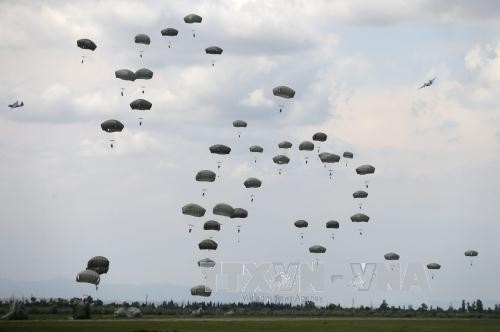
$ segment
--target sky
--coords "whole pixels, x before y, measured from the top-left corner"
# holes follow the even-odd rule
[[[392,251],[399,253],[401,266],[419,265],[427,275],[425,281],[409,290],[362,290],[329,282],[322,291],[283,294],[318,296],[320,304],[378,304],[383,299],[398,304],[440,303],[457,305],[462,299],[500,302],[498,251],[500,166],[500,4],[496,1],[307,1],[73,1],[1,1],[0,98],[4,106],[0,116],[0,225],[0,296],[81,296],[89,293],[107,300],[136,298],[194,300],[188,289],[203,282],[196,261],[209,256],[219,264],[314,263],[308,247],[319,243],[328,249],[319,259],[326,276],[344,274],[344,282],[352,278],[350,263],[384,263],[383,254]],[[320,145],[321,150],[339,154],[352,150],[355,158],[324,168],[314,152],[298,151],[298,144],[319,131],[325,132],[329,139]],[[73,281],[91,256],[104,255],[112,261],[109,273],[102,276],[98,294],[91,286]],[[351,223],[350,216],[360,210],[351,193],[362,188],[370,193],[361,210],[371,217],[360,236],[359,225]],[[113,72],[124,67],[134,71],[145,66],[154,72],[153,80],[129,82],[116,79]],[[249,210],[245,221],[211,215],[213,205],[223,202]],[[292,141],[291,161],[280,176],[272,161],[282,140]],[[216,183],[200,184],[193,179],[200,169],[216,169],[218,160],[223,163]],[[204,206],[208,212],[202,219],[182,215],[181,207],[190,202]],[[213,292],[212,300],[240,300],[254,291],[219,291]],[[100,122],[116,118],[125,124],[124,131],[111,135],[101,130]],[[273,87],[286,84],[296,91],[294,99],[284,100],[272,95]],[[152,110],[141,113],[131,110],[128,103],[142,97],[153,103]],[[210,236],[220,244],[218,250],[207,254],[198,250],[197,243]],[[210,155],[208,146],[224,143],[233,149],[228,157]],[[218,219],[224,226],[218,234],[201,230],[204,220]],[[309,221],[302,245],[293,223],[300,218]],[[89,38],[98,45],[94,52],[77,48],[76,39]],[[250,176],[261,178],[263,186],[251,192],[242,183]],[[376,166],[375,174],[361,177],[354,170],[363,163]],[[187,25],[182,18],[192,12],[204,17],[201,24]],[[134,35],[145,32],[152,38],[149,46],[134,44]],[[341,223],[333,241],[324,223],[333,219]],[[443,265],[433,280],[424,267],[430,261]],[[206,55],[203,49],[216,45],[225,50],[221,56]],[[480,252],[472,267],[463,252],[471,248]],[[162,37],[159,31],[168,27],[179,29],[178,37]],[[265,149],[256,162],[248,147],[259,144]],[[248,127],[239,131],[231,125],[237,119],[248,121]],[[21,99],[26,106],[11,110],[6,105]],[[432,87],[417,89],[427,80],[438,77]],[[236,226],[242,227],[238,244]],[[109,139],[115,139],[114,149],[109,148]]]

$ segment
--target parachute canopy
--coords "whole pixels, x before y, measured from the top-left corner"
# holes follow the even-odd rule
[[[93,51],[97,48],[96,44],[91,40],[89,39],[81,39],[77,40],[77,45],[79,48],[86,49]]]
[[[139,34],[135,36],[135,43],[149,45],[151,41],[149,36],[145,34]]]
[[[295,91],[291,88],[287,86],[278,86],[273,89],[273,95],[289,99],[294,97],[295,93]]]
[[[292,143],[288,141],[283,141],[278,144],[278,147],[282,149],[290,149],[292,147]]]
[[[130,70],[126,69],[121,69],[116,71],[115,72],[115,77],[124,80],[131,81],[135,81],[136,77],[135,78],[135,73]]]
[[[185,205],[182,207],[182,213],[185,215],[189,215],[195,217],[202,217],[205,215],[206,209],[199,205],[194,203],[190,203]]]
[[[238,128],[243,127],[247,127],[247,123],[245,121],[241,120],[237,120],[233,122],[233,127],[237,127]]]
[[[320,245],[314,245],[310,247],[309,250],[310,253],[324,253],[326,252],[326,248]]]
[[[233,213],[230,218],[247,218],[248,214],[248,211],[242,208],[235,208]]]
[[[142,69],[138,69],[135,73],[135,78],[138,79],[151,79],[153,76],[153,71],[149,70],[151,69],[144,68],[140,68]]]
[[[178,30],[173,28],[166,28],[162,30],[161,31],[161,35],[164,36],[177,36],[178,34]]]
[[[210,170],[200,170],[196,175],[195,180],[201,182],[214,182],[216,178],[216,173]]]
[[[352,159],[353,157],[353,153],[348,151],[347,151],[343,153],[343,157],[346,158]]]
[[[210,239],[206,239],[202,241],[198,244],[200,250],[216,250],[218,246],[218,244],[214,241]]]
[[[326,163],[334,163],[339,162],[340,158],[341,157],[335,154],[326,152],[323,152],[319,154],[319,159],[320,157],[321,162]]]
[[[196,14],[189,14],[184,17],[184,22],[189,24],[196,23],[201,23],[202,21],[202,17]]]
[[[305,142],[300,143],[299,148],[299,150],[311,151],[314,150],[314,144],[312,142],[308,141],[303,141]]]
[[[326,134],[322,132],[316,132],[312,137],[313,141],[325,142],[327,139],[327,134]]]
[[[370,217],[362,213],[358,213],[351,216],[351,221],[354,222],[368,222]]]
[[[87,266],[87,270],[91,270],[97,272],[99,275],[107,273],[109,269],[109,261],[106,257],[100,256],[95,256],[88,261]]]
[[[123,130],[124,126],[120,121],[112,119],[108,120],[107,120],[102,123],[101,124],[101,129],[109,133],[116,132],[120,132]]]
[[[200,285],[199,285],[191,288],[191,295],[195,296],[199,296],[208,297],[211,295],[212,291],[208,286]]]
[[[152,103],[144,99],[137,99],[133,101],[130,104],[131,109],[136,110],[150,110],[152,106]]]
[[[256,145],[249,147],[250,152],[261,153],[265,150],[260,146]]]
[[[435,270],[433,269],[439,270],[441,267],[441,265],[437,263],[429,263],[428,265],[427,263],[427,268],[430,269]]]
[[[215,46],[212,46],[205,49],[206,54],[214,54],[219,55],[223,53],[223,49],[219,47]]]
[[[286,164],[288,164],[290,162],[290,158],[284,155],[278,155],[274,157],[273,158],[273,162],[279,165]]]
[[[235,209],[228,204],[224,203],[218,203],[220,204],[216,204],[213,209],[213,214],[216,215],[224,216],[228,217],[232,217],[234,213]]]
[[[296,220],[294,224],[295,226],[295,227],[299,228],[303,228],[308,227],[308,222],[304,220],[297,220],[297,222]]]
[[[77,282],[88,283],[93,284],[97,286],[98,285],[100,281],[100,277],[98,273],[92,270],[84,270],[77,274],[76,279]]]
[[[250,177],[244,181],[244,186],[247,188],[257,188],[261,187],[262,183],[262,181],[256,178],[252,177]]]
[[[214,154],[225,155],[229,154],[231,152],[231,148],[225,145],[220,144],[216,144],[209,147],[210,152]]]
[[[356,173],[360,175],[362,175],[373,174],[375,171],[375,167],[371,165],[363,165],[356,168]]]
[[[334,220],[331,220],[326,223],[326,228],[333,228],[338,229],[339,227],[339,222]]]
[[[205,230],[209,230],[220,231],[221,225],[220,223],[214,220],[208,220],[208,221],[204,223],[203,229]]]
[[[216,264],[217,263],[209,258],[205,258],[198,261],[198,265],[199,267],[210,268],[214,267]]]
[[[400,256],[396,253],[392,252],[389,252],[384,255],[385,260],[399,260]]]
[[[469,250],[464,253],[466,257],[467,256],[470,257],[474,257],[478,256],[478,252],[475,250]]]
[[[353,197],[356,198],[364,198],[368,197],[368,193],[366,191],[360,190],[361,191],[357,191],[353,193]]]

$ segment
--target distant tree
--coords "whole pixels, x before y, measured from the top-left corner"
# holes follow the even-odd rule
[[[463,298],[460,310],[461,312],[465,312],[466,310],[466,303],[464,299]]]
[[[479,299],[477,299],[476,302],[476,308],[477,312],[483,312],[483,310],[484,310],[482,301]]]
[[[385,299],[384,299],[379,307],[379,310],[382,311],[387,311],[389,308],[389,306]]]
[[[418,311],[422,311],[424,312],[428,310],[428,306],[424,303],[422,303],[420,307],[419,306]]]

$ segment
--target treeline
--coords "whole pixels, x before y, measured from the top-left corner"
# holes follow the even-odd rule
[[[112,315],[118,307],[138,307],[144,315],[184,316],[191,315],[193,311],[201,309],[203,316],[228,316],[232,315],[241,316],[304,316],[361,317],[425,317],[448,318],[500,318],[500,303],[492,307],[484,308],[483,303],[480,299],[470,302],[462,301],[461,306],[457,308],[451,307],[445,308],[429,306],[423,302],[417,309],[411,306],[390,306],[385,300],[377,307],[360,306],[356,307],[343,307],[338,304],[330,304],[326,306],[319,307],[313,302],[307,301],[300,304],[251,302],[245,303],[197,302],[178,303],[171,300],[159,303],[131,302],[114,302],[108,303],[88,297],[83,300],[92,304],[91,309],[92,315]],[[42,299],[32,298],[21,300],[29,314],[72,314],[75,303],[81,299],[77,298],[69,299],[58,298]],[[11,300],[0,300],[0,313],[8,312]]]

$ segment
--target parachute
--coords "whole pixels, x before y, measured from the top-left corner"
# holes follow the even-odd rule
[[[241,120],[237,120],[233,122],[233,127],[238,128],[245,128],[247,127],[247,123],[245,121]],[[238,137],[241,137],[241,132],[238,132]]]
[[[137,34],[134,39],[135,43],[140,44],[149,45],[151,41],[149,36],[145,34]]]
[[[255,145],[253,147],[252,145],[249,149],[250,152],[258,153],[262,153],[264,150],[261,146]]]
[[[328,229],[337,229],[339,228],[339,222],[335,220],[331,220],[326,223],[326,228]],[[335,235],[333,231],[333,230],[331,236],[333,240]]]
[[[216,178],[216,173],[210,170],[200,170],[196,175],[195,180],[201,182],[214,182]]]
[[[198,244],[200,250],[216,250],[218,246],[218,244],[214,241],[211,239],[206,239],[202,241]]]
[[[368,193],[366,191],[360,190],[353,193],[353,198],[357,199],[358,198],[364,198],[368,197]],[[362,203],[359,203],[359,208],[362,209]]]
[[[95,256],[88,261],[87,266],[87,270],[91,270],[94,271],[100,275],[103,274],[107,273],[109,269],[109,261],[106,257],[100,256]]]
[[[190,291],[192,296],[197,296],[208,297],[211,295],[212,291],[208,286],[200,285],[196,286],[194,286]]]
[[[284,155],[276,155],[278,156],[273,157],[273,162],[279,165],[286,164],[288,164],[290,160],[291,159]]]
[[[216,204],[213,209],[213,214],[227,217],[231,217],[234,215],[235,211],[235,209],[228,204],[224,203],[218,203],[220,204]]]
[[[283,141],[278,144],[278,147],[282,149],[290,149],[292,147],[292,143],[288,141]]]
[[[190,203],[185,205],[182,207],[182,213],[185,215],[187,215],[195,217],[202,217],[205,215],[206,209],[199,205],[194,203]]]
[[[212,46],[205,49],[206,54],[212,54],[219,55],[223,53],[223,49],[219,47],[215,46]]]
[[[120,132],[123,130],[124,126],[120,121],[112,119],[105,121],[101,123],[101,129],[109,133]],[[113,148],[114,146],[114,139],[110,138],[110,147]]]
[[[351,216],[351,221],[354,222],[368,222],[369,220],[369,216],[366,215],[361,213],[358,213]]]
[[[472,257],[474,257],[478,256],[478,252],[475,250],[469,250],[465,251],[464,255],[467,257],[471,257],[470,264],[471,267],[473,264]]]
[[[322,163],[326,164],[327,163],[336,163],[340,161],[340,156],[339,156],[335,154],[326,152],[323,152],[319,154],[319,157]],[[326,165],[325,166],[326,168]]]
[[[304,220],[298,220],[294,222],[295,227],[300,228],[307,228],[308,226],[308,222]]]
[[[396,253],[390,252],[384,255],[385,260],[399,260],[400,256]]]
[[[312,142],[308,141],[303,141],[305,142],[300,143],[299,147],[299,151],[310,151],[314,150],[314,144]],[[308,157],[306,155],[305,159],[307,165],[308,162]]]
[[[213,154],[226,155],[230,153],[231,152],[231,148],[225,145],[220,144],[216,144],[209,147],[210,152]]]
[[[343,156],[346,160],[346,167],[348,166],[347,159],[353,159],[353,153],[348,151],[345,151],[343,154]]]
[[[135,72],[135,78],[138,79],[143,79],[147,80],[152,78],[153,76],[153,71],[152,71],[149,69],[145,68],[141,68]]]
[[[173,37],[178,35],[178,30],[173,28],[166,28],[162,30],[161,31],[161,35],[164,36],[168,36]],[[171,48],[171,43],[169,40],[168,45],[168,47]]]
[[[100,282],[100,277],[98,273],[92,270],[84,270],[77,274],[76,279],[77,282],[84,283],[89,283],[95,285],[97,290],[99,282]]]
[[[213,268],[216,264],[217,263],[209,258],[205,258],[198,261],[198,266],[200,267],[209,268]]]
[[[233,219],[236,218],[247,218],[248,216],[248,211],[242,208],[235,208],[233,214],[229,217]]]
[[[427,268],[431,270],[439,270],[441,267],[441,265],[437,263],[429,263],[428,265],[427,263]]]
[[[135,73],[130,70],[126,69],[122,69],[115,71],[115,77],[120,79],[130,81],[134,81],[136,80]]]
[[[184,17],[184,22],[188,24],[199,23],[203,22],[202,21],[202,17],[196,14],[189,14]],[[192,31],[193,37],[197,36],[196,35],[196,31],[194,28]]]
[[[277,96],[282,98],[289,99],[293,98],[295,94],[295,91],[289,87],[285,86],[278,86],[273,89],[273,95]],[[279,104],[280,109],[279,110],[280,114],[285,106],[284,104]]]
[[[322,132],[318,132],[314,134],[312,138],[314,142],[315,141],[324,142],[327,140],[327,134],[326,134]]]
[[[82,49],[85,49],[93,51],[98,47],[96,45],[92,40],[88,39],[81,39],[77,40],[77,46]]]
[[[256,178],[252,177],[250,177],[244,181],[244,186],[247,188],[257,188],[261,187],[262,181]]]
[[[326,252],[326,248],[320,245],[314,245],[310,247],[309,250],[310,253],[324,253]]]
[[[132,110],[150,110],[152,106],[152,103],[144,99],[136,99],[130,103],[130,106]]]
[[[356,168],[356,173],[360,175],[362,175],[373,174],[375,171],[375,167],[371,165],[363,165]]]
[[[221,224],[218,222],[214,220],[210,220],[206,222],[205,221],[203,228],[205,230],[209,230],[220,231],[221,227]]]

